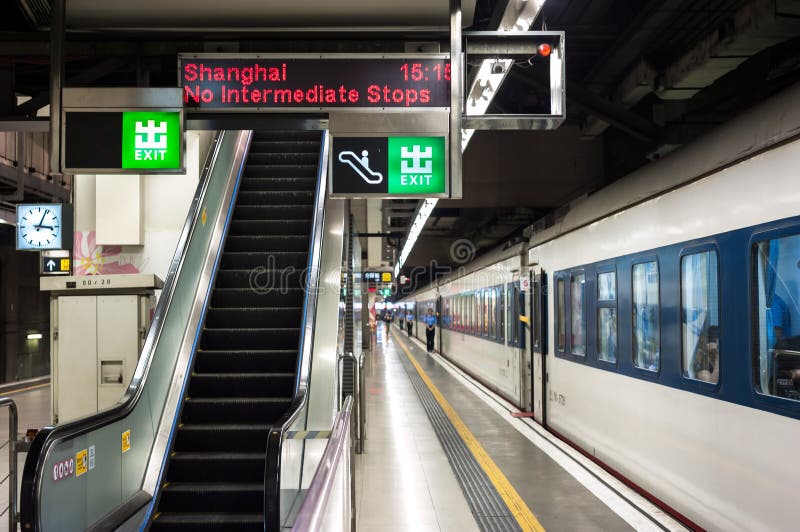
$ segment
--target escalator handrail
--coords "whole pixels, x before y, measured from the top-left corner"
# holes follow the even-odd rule
[[[209,184],[211,172],[215,165],[226,133],[221,131],[216,133],[212,143],[213,147],[207,155],[195,193],[172,260],[170,264],[164,286],[155,310],[150,328],[131,382],[119,402],[112,408],[87,417],[56,426],[48,426],[39,431],[30,447],[23,472],[20,498],[21,510],[20,520],[24,530],[38,529],[40,493],[44,466],[50,451],[57,443],[75,438],[115,422],[128,416],[134,409],[142,394],[154,353],[163,329],[164,321],[173,299],[178,278],[183,267],[186,249],[194,234],[201,207],[204,203]]]
[[[307,406],[309,381],[314,340],[314,327],[316,320],[318,289],[321,278],[320,269],[328,179],[328,163],[330,148],[330,135],[326,129],[323,133],[318,168],[317,183],[308,260],[306,281],[296,378],[292,402],[286,413],[269,431],[267,440],[264,485],[264,515],[266,530],[280,530],[281,524],[280,506],[281,462],[282,446],[286,432],[290,429]]]

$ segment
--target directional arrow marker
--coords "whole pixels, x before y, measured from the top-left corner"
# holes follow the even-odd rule
[[[46,264],[47,267],[49,271],[53,271],[55,268],[56,264],[53,259],[50,259]]]

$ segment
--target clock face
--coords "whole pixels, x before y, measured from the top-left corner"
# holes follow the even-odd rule
[[[39,205],[19,205],[17,220],[18,249],[62,249],[62,220],[60,204],[41,204]]]

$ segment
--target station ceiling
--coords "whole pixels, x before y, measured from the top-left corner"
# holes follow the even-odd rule
[[[557,132],[476,132],[464,156],[464,200],[440,202],[407,263],[409,267],[451,262],[449,251],[454,240],[469,238],[478,254],[519,236],[531,223],[552,224],[575,201],[696,139],[751,106],[800,81],[800,3],[796,0],[547,0],[532,29],[565,30],[567,119]],[[404,32],[403,28],[447,25],[447,0],[354,0],[287,2],[280,0],[102,0],[68,0],[68,22],[66,79],[68,86],[175,86],[177,52],[403,52],[405,41],[437,38]],[[0,118],[17,119],[32,116],[48,102],[50,0],[7,0],[0,11]],[[537,112],[548,99],[547,82],[540,70],[515,65],[488,111],[504,113]],[[401,200],[379,203],[379,232],[396,234],[380,240],[381,255],[388,266],[401,248],[418,202]],[[524,0],[465,0],[465,26],[473,30],[495,30],[507,9]],[[368,221],[376,204],[353,202],[360,232],[374,232]],[[362,30],[332,36],[312,29],[343,25]],[[313,30],[290,33],[274,31],[282,25]],[[34,97],[30,102],[17,106],[16,94]]]

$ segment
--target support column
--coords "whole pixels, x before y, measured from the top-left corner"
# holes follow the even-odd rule
[[[462,57],[462,21],[461,0],[450,0],[450,46],[451,80],[450,119],[450,196],[455,199],[461,199],[463,195],[462,184],[462,125],[464,78],[464,71]]]
[[[65,49],[66,36],[65,27],[66,0],[52,0],[52,4],[50,24],[50,116],[50,167],[48,172],[52,175],[61,173],[61,127],[62,95],[61,90],[64,77]]]

